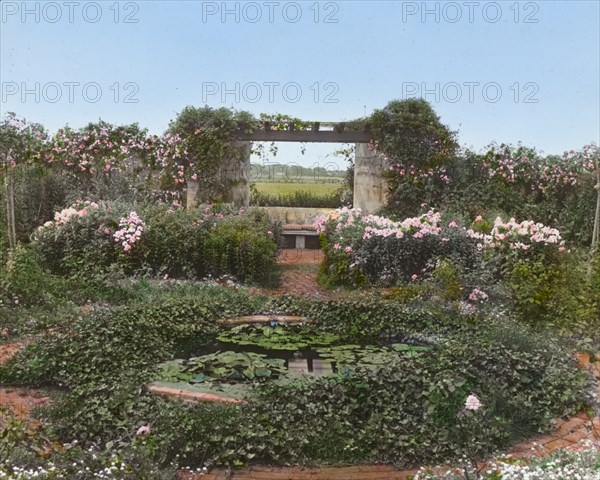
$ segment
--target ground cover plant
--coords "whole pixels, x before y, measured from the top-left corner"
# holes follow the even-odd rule
[[[1,370],[2,381],[33,385],[52,385],[62,390],[51,412],[53,433],[65,441],[68,436],[99,446],[111,442],[127,446],[140,426],[149,425],[162,462],[170,463],[178,452],[183,465],[244,464],[255,461],[281,463],[390,462],[402,465],[452,458],[461,451],[460,441],[452,436],[464,399],[475,392],[489,411],[483,419],[487,434],[477,440],[480,454],[547,427],[550,418],[577,410],[585,401],[585,376],[562,346],[525,331],[515,338],[517,326],[471,325],[460,317],[449,318],[444,329],[432,317],[431,330],[424,327],[417,308],[383,300],[323,302],[312,307],[323,314],[317,328],[354,337],[357,341],[384,336],[398,337],[412,330],[446,332],[431,350],[415,350],[377,366],[377,375],[373,375],[373,365],[348,375],[303,380],[283,384],[259,382],[250,394],[252,401],[244,406],[204,405],[188,406],[139,393],[144,384],[154,378],[158,362],[189,352],[215,340],[220,333],[216,318],[265,311],[293,311],[304,306],[295,298],[268,300],[221,287],[204,287],[180,298],[172,298],[175,289],[153,294],[130,305],[99,309],[64,331],[46,336]],[[557,355],[568,361],[550,365],[548,359]],[[391,316],[397,320],[390,326],[385,320]]]
[[[600,476],[600,454],[597,446],[592,441],[577,450],[564,450],[540,459],[535,458],[524,461],[520,461],[510,457],[502,457],[478,472],[468,466],[460,473],[456,468],[441,474],[435,474],[424,469],[415,476],[413,480],[467,480],[480,478],[486,480],[558,480],[579,478],[589,480],[597,480]]]

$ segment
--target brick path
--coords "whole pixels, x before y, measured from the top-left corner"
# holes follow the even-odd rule
[[[4,414],[0,414],[0,427],[4,424],[7,415],[11,415],[19,419],[24,420],[32,421],[29,415],[32,408],[48,404],[48,397],[36,390],[29,388],[0,388],[0,409],[5,409],[8,411]],[[21,343],[0,344],[0,365],[5,363],[20,351],[25,345]]]

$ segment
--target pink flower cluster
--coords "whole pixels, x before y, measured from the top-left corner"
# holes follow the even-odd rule
[[[133,157],[139,157],[147,151],[148,147],[145,136],[142,131],[133,132],[125,127],[117,127],[103,122],[92,127],[77,131],[68,128],[59,130],[49,144],[46,152],[41,160],[50,165],[57,164],[68,168],[75,173],[95,174],[100,172],[105,173],[122,170],[126,167],[126,161]]]
[[[592,158],[598,148],[593,145],[586,145],[579,151],[564,152],[562,158],[553,157],[533,158],[526,156],[516,156],[507,147],[501,152],[492,155],[483,162],[483,166],[488,172],[489,177],[513,184],[519,183],[523,186],[542,193],[547,194],[560,189],[577,185],[579,175],[594,173],[595,167]]]
[[[135,211],[131,211],[128,217],[122,217],[119,222],[119,229],[114,233],[113,237],[116,243],[120,244],[125,252],[129,252],[134,244],[138,243],[145,228],[145,224]]]
[[[555,156],[541,157],[534,153],[529,156],[504,145],[499,148],[495,146],[478,164],[490,180],[501,182],[545,195],[551,195],[559,191],[571,188],[577,185],[581,176],[594,173],[596,168],[593,159],[598,153],[598,147],[594,145],[586,145],[579,151],[564,152],[562,158]],[[419,167],[414,164],[405,164],[391,159],[380,151],[381,156],[389,163],[389,173],[394,175],[400,181],[413,181],[423,183],[436,179],[445,184],[450,184],[452,179],[445,166],[429,167]],[[370,143],[370,148],[379,151],[379,145]]]
[[[465,410],[473,411],[477,411],[483,407],[483,404],[477,396],[473,394],[470,394],[465,401],[465,405],[464,406]]]
[[[514,250],[528,250],[535,244],[558,245],[562,247],[564,243],[558,229],[552,228],[529,220],[518,223],[513,217],[506,223],[498,216],[489,235],[473,231],[472,229],[467,230],[467,234],[471,237],[482,241],[481,247],[486,246],[492,248],[498,248],[506,246]]]
[[[337,210],[328,216],[320,216],[316,222],[318,232],[330,234],[334,242],[333,249],[337,251],[352,252],[348,248],[359,242],[378,237],[399,239],[406,238],[420,239],[429,236],[441,236],[441,241],[449,241],[449,229],[462,230],[468,237],[479,241],[476,247],[480,250],[487,248],[493,249],[506,248],[527,251],[534,245],[556,245],[561,253],[564,249],[564,243],[558,230],[530,220],[517,223],[513,217],[506,223],[499,217],[495,220],[494,225],[489,234],[479,232],[459,226],[456,221],[452,221],[446,226],[441,225],[441,213],[431,210],[421,216],[408,218],[401,221],[394,221],[388,218],[374,215],[364,215],[360,209],[350,209],[346,207]],[[475,223],[482,222],[482,218],[478,216]]]
[[[474,288],[471,292],[468,297],[469,301],[476,303],[479,303],[487,301],[489,297],[488,296],[484,291],[479,289],[480,288]]]
[[[411,177],[422,182],[425,182],[429,180],[437,179],[441,180],[444,184],[450,184],[451,180],[448,174],[446,167],[441,166],[433,168],[419,169],[416,165],[412,164],[407,166],[397,162],[389,165],[389,170],[396,173],[400,177]]]
[[[54,221],[47,221],[38,229],[52,228],[56,226],[63,225],[70,221],[71,219],[86,216],[90,210],[97,209],[99,205],[95,202],[78,200],[78,201],[69,207],[55,213],[54,217]]]
[[[442,215],[432,210],[421,216],[406,219],[398,223],[388,218],[374,215],[363,215],[360,209],[343,208],[339,209],[328,217],[323,215],[316,220],[317,230],[320,234],[331,228],[341,239],[345,238],[349,240],[358,236],[363,240],[379,237],[393,237],[400,239],[406,235],[416,238],[422,238],[428,235],[438,235],[443,231],[439,224]]]

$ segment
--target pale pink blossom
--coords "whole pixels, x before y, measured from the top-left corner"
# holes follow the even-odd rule
[[[482,403],[476,395],[472,394],[467,397],[467,398],[465,402],[465,407],[464,405],[465,410],[474,411],[478,411],[483,405]]]

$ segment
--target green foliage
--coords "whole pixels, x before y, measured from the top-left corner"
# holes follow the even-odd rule
[[[322,360],[331,364],[336,367],[337,372],[343,376],[349,376],[358,369],[371,369],[376,371],[398,359],[398,354],[405,356],[415,355],[418,352],[429,350],[430,347],[402,344],[392,344],[388,347],[381,347],[370,345],[342,345],[318,348],[316,350]]]
[[[174,360],[160,365],[158,379],[164,381],[184,381],[194,384],[206,382],[222,382],[233,383],[271,380],[287,374],[283,359],[268,359],[266,355],[249,352],[239,352],[228,351],[209,354],[198,357],[193,357],[186,360]]]
[[[58,437],[101,442],[116,438],[125,444],[139,425],[152,425],[151,440],[156,457],[167,464],[179,454],[179,462],[193,466],[208,464],[242,465],[251,462],[276,464],[297,463],[305,464],[379,462],[409,465],[416,463],[444,461],[463,454],[463,443],[453,434],[459,426],[482,454],[545,428],[550,419],[579,409],[586,379],[569,354],[546,334],[536,334],[517,325],[481,323],[474,327],[442,310],[384,301],[375,297],[347,300],[314,300],[283,297],[268,300],[248,298],[245,294],[222,288],[177,290],[169,288],[140,294],[135,304],[95,310],[67,329],[46,336],[0,369],[2,382],[61,385],[69,390],[55,402],[50,418]],[[214,343],[223,330],[215,319],[267,311],[302,315],[317,320],[314,328],[320,338],[355,338],[354,346],[321,346],[324,357],[343,366],[338,376],[280,382],[257,382],[248,392],[249,403],[240,405],[185,405],[142,394],[142,386],[157,376],[156,364],[174,358],[193,338],[198,349]],[[220,378],[254,379],[284,373],[267,359],[230,353],[201,357],[186,364],[183,379],[196,381]],[[378,339],[442,332],[447,336],[433,348],[427,349],[406,345],[393,345],[394,353],[378,347],[357,347]],[[464,400],[471,393],[476,393],[485,405],[486,415],[477,423],[460,422]],[[273,337],[281,334],[259,329],[250,337]]]
[[[388,158],[389,165],[398,166],[386,174],[389,190],[387,205],[391,210],[406,216],[417,214],[423,201],[421,191],[427,188],[428,182],[424,182],[417,176],[405,175],[397,172],[415,170],[426,172],[431,169],[436,169],[446,166],[457,153],[458,145],[454,133],[441,123],[430,104],[422,99],[392,100],[383,110],[376,110],[368,120],[368,127],[373,137],[377,150]]]
[[[221,333],[218,337],[219,342],[241,345],[255,345],[262,348],[270,350],[284,350],[293,351],[336,343],[340,341],[340,337],[334,334],[323,332],[311,326],[293,326],[277,325],[273,326],[263,325],[241,325]]]
[[[49,293],[52,289],[52,284],[57,282],[54,278],[44,272],[37,261],[33,252],[25,247],[20,246],[10,252],[6,265],[0,266],[0,271],[2,274],[0,278],[0,305],[38,304],[48,302],[49,298]]]
[[[481,455],[546,427],[550,418],[579,409],[585,376],[569,358],[569,354],[539,337],[530,336],[529,346],[511,342],[510,336],[470,332],[448,340],[433,351],[403,357],[362,371],[358,368],[352,376],[324,377],[293,382],[264,384],[257,386],[248,404],[236,407],[199,405],[181,413],[179,417],[159,420],[160,432],[156,434],[170,445],[174,434],[178,437],[177,451],[184,452],[185,460],[192,462],[197,451],[202,451],[208,463],[244,464],[248,462],[307,464],[385,462],[403,466],[454,459],[463,454],[465,437]],[[468,420],[463,418],[465,397],[475,391],[484,403],[483,415]],[[460,427],[462,435],[459,439],[454,433]],[[511,326],[513,333],[520,332],[519,327]],[[553,357],[562,361],[548,362]]]
[[[322,243],[328,259],[322,266],[322,272],[330,285],[341,285],[353,287],[372,286],[395,286],[399,284],[429,277],[437,260],[453,264],[455,269],[468,270],[475,268],[482,261],[482,254],[477,248],[477,240],[469,237],[465,230],[457,228],[442,228],[439,234],[414,235],[407,232],[400,238],[393,234],[385,236],[379,235],[367,237],[363,234],[367,231],[361,221],[355,219],[351,226],[339,231],[331,226],[342,220],[334,219],[329,222]],[[438,273],[438,278],[442,275],[451,275],[449,271],[450,267],[445,266]],[[457,285],[452,285],[453,292],[447,294],[456,296]],[[343,245],[351,247],[348,253]]]
[[[597,325],[598,300],[594,298],[593,291],[587,279],[588,265],[585,253],[574,251],[569,253],[565,253],[554,259],[546,257],[512,262],[505,266],[507,282],[514,300],[514,310],[521,320],[532,325],[552,325],[568,333],[586,336],[593,335]]]
[[[275,242],[276,232],[266,212],[255,210],[244,216],[232,217],[226,221],[217,222],[209,229],[204,244],[204,253],[209,272],[214,276],[230,274],[242,281],[252,282],[265,284],[274,281],[274,267],[277,255],[277,247]]]
[[[463,288],[460,277],[460,273],[457,267],[451,262],[446,260],[442,260],[432,273],[433,281],[439,284],[439,289],[442,293],[443,299],[449,301],[453,301],[460,300],[463,296]]]
[[[217,174],[224,161],[230,158],[239,158],[242,153],[231,141],[234,134],[240,132],[249,132],[258,126],[257,122],[250,113],[242,111],[238,112],[227,108],[213,109],[207,106],[200,108],[186,106],[169,125],[169,131],[180,136],[183,140],[186,151],[194,165],[194,170],[198,174],[200,201],[212,201],[223,193],[223,186]]]
[[[143,215],[146,224],[141,251],[136,254],[143,269],[154,275],[176,278],[200,278],[207,273],[207,265],[204,253],[204,244],[207,234],[208,225],[197,225],[198,216],[193,212],[180,209],[173,210],[165,205],[155,205],[144,208]]]
[[[86,215],[72,215],[66,222],[38,229],[35,235],[33,245],[41,260],[42,265],[52,273],[82,279],[110,273],[133,274],[146,274],[176,278],[202,278],[208,276],[234,275],[240,281],[267,283],[273,279],[279,226],[270,221],[266,213],[254,210],[231,213],[215,213],[204,219],[189,211],[174,210],[164,205],[146,206],[107,202],[88,209]],[[122,244],[115,239],[115,233],[120,227],[120,219],[129,216],[131,211],[137,211],[145,225],[141,237],[128,251],[124,251]]]

